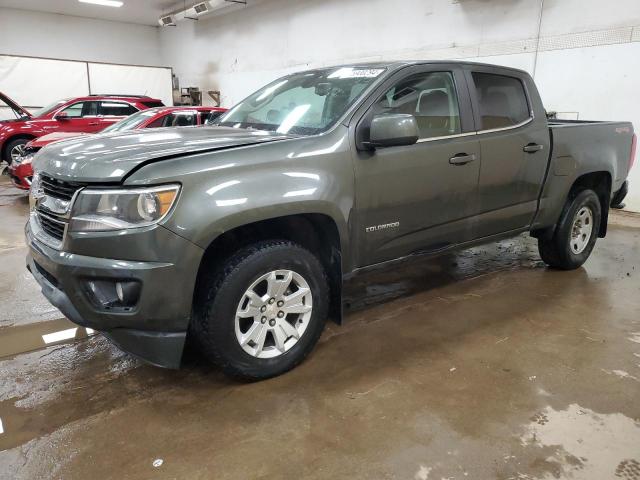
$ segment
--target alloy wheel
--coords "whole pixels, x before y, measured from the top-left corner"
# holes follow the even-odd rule
[[[313,310],[311,290],[307,281],[299,274],[290,270],[275,270],[261,276],[252,283],[242,296],[237,308],[235,318],[235,332],[237,341],[245,352],[256,358],[274,358],[287,352],[298,342],[308,327]]]
[[[13,147],[10,152],[10,157],[12,161],[12,162],[16,162],[19,158],[23,156],[25,152],[25,144],[20,144]]]

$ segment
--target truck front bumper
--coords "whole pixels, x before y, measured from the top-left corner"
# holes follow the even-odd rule
[[[27,256],[27,268],[34,276],[46,298],[74,323],[99,331],[122,349],[154,365],[170,368],[178,368],[181,362],[192,306],[193,291],[201,250],[180,237],[171,233],[173,241],[181,245],[181,262],[136,261],[102,258],[76,254],[54,249],[38,240],[31,229],[38,228],[31,220],[25,228],[26,241],[29,248]],[[129,304],[123,307],[104,302],[105,292],[118,282],[125,285],[137,285],[136,296]],[[145,234],[154,236],[154,231]]]

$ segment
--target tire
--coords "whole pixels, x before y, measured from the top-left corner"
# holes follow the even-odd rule
[[[543,261],[551,267],[566,270],[576,269],[583,265],[590,255],[595,245],[600,228],[601,220],[601,206],[598,196],[593,190],[585,189],[570,197],[566,203],[553,235],[550,239],[539,238],[538,243],[538,249]]]
[[[5,147],[4,154],[5,160],[9,166],[13,163],[12,152],[15,153],[26,145],[30,140],[26,138],[18,138],[7,142]]]
[[[203,277],[195,300],[194,315],[190,327],[190,335],[206,357],[230,376],[249,381],[261,380],[283,374],[300,364],[312,350],[322,333],[328,312],[329,300],[329,288],[326,274],[319,260],[309,251],[294,243],[287,241],[264,241],[249,246],[238,251],[217,268]],[[286,283],[290,279],[289,287],[280,294],[273,294]],[[289,311],[306,310],[302,313],[284,313]],[[282,299],[270,304],[270,298]],[[272,284],[280,287],[268,290]],[[240,319],[239,312],[248,317]],[[292,328],[299,332],[292,335]],[[256,296],[248,295],[250,290]],[[275,272],[276,278],[270,275]],[[259,280],[266,275],[267,279]]]

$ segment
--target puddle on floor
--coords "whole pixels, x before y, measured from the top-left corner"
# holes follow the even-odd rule
[[[548,463],[557,465],[556,473],[561,472],[562,478],[583,479],[606,479],[619,478],[631,480],[640,480],[640,422],[619,413],[602,414],[572,403],[564,410],[557,411],[549,406],[534,416],[524,435],[521,439],[524,447],[531,448],[553,448],[553,453],[544,460]],[[550,473],[541,478],[559,478]]]
[[[83,339],[95,333],[92,329],[84,328],[74,324],[65,318],[25,325],[0,328],[0,358],[10,357],[15,355],[40,349],[55,345],[68,343]]]

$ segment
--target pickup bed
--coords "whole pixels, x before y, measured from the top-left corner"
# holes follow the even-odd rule
[[[212,127],[160,129],[100,135],[59,142],[41,150],[33,160],[36,171],[31,190],[31,213],[26,229],[29,268],[51,302],[76,323],[99,330],[120,347],[152,363],[167,367],[179,367],[187,333],[210,360],[235,377],[259,379],[281,374],[299,364],[317,343],[327,317],[341,322],[343,280],[364,269],[412,255],[432,255],[526,232],[538,238],[541,257],[552,268],[575,269],[587,261],[598,237],[605,237],[609,204],[624,194],[636,142],[630,122],[549,122],[533,80],[525,71],[465,62],[397,62],[339,66],[292,74],[267,85],[228,111]]]

